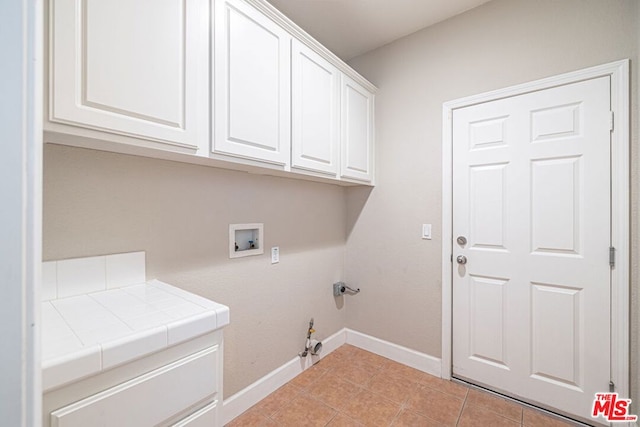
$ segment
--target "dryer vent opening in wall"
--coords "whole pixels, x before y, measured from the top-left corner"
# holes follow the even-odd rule
[[[264,253],[263,238],[263,223],[254,223],[250,224],[229,224],[229,258],[235,258],[255,255],[259,255]]]

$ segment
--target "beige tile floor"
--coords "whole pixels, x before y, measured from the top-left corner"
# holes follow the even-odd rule
[[[455,383],[443,380],[350,345],[344,345],[258,403],[227,425],[228,427],[311,426],[345,427],[356,426],[474,426],[500,427],[504,426],[551,427],[572,425],[513,402]]]

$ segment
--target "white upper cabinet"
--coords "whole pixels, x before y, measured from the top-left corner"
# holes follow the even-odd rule
[[[290,162],[291,119],[290,114],[290,49],[291,35],[281,27],[242,0],[215,0],[214,47],[214,127],[213,153],[266,162],[287,168]]]
[[[342,75],[342,117],[341,144],[342,148],[341,165],[341,177],[366,182],[373,182],[374,148],[374,95],[348,76]]]
[[[226,168],[345,184],[373,184],[373,115],[375,87],[264,0],[48,0],[48,54],[49,60],[44,138],[49,142]]]
[[[337,68],[312,50],[297,40],[293,40],[292,47],[292,167],[325,174],[336,177],[339,167],[340,135],[340,73]]]
[[[193,149],[206,146],[208,131],[207,113],[210,93],[208,68],[209,48],[209,5],[207,0],[50,0],[50,23],[49,118],[51,122],[68,124],[156,141],[172,146]]]

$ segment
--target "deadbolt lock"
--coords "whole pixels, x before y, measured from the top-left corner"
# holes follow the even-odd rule
[[[462,236],[458,236],[460,237],[457,237],[457,243],[460,245],[464,245],[468,242],[467,241],[466,237]]]

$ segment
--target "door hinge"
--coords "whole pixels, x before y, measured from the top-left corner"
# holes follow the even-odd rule
[[[609,264],[611,268],[614,268],[615,266],[616,251],[615,247],[610,247],[609,250]]]
[[[612,111],[610,111],[609,121],[610,131],[613,131],[614,129],[614,112]]]
[[[450,261],[452,264],[453,260],[453,254],[451,254],[450,257]]]
[[[615,383],[612,381],[610,381],[609,384],[609,392],[612,393],[615,391]]]

